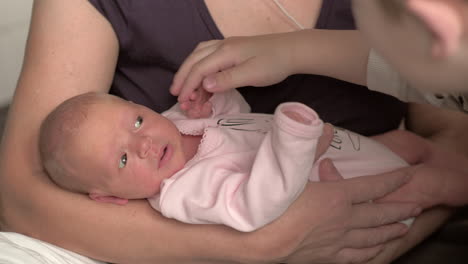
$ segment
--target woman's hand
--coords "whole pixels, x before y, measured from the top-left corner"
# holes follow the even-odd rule
[[[210,92],[217,92],[248,85],[255,86],[267,86],[281,81],[291,74],[289,67],[291,54],[287,44],[291,40],[287,37],[293,33],[285,33],[248,37],[233,37],[222,40],[213,40],[200,43],[182,65],[174,78],[173,83],[170,89],[171,93],[179,96],[179,102],[185,102],[198,87],[202,87]]]
[[[380,201],[405,202],[412,202],[420,204],[425,209],[438,205],[455,206],[462,206],[468,204],[468,197],[466,194],[468,190],[468,160],[466,153],[454,151],[450,146],[431,141],[408,131],[400,130],[395,130],[384,134],[373,137],[373,138],[386,146],[395,153],[407,161],[411,166],[399,169],[391,173],[412,174],[412,179],[410,182],[394,192],[379,200]]]
[[[398,170],[392,173],[399,173],[412,174],[413,176],[411,181],[396,191],[377,201],[382,202],[408,202],[417,203],[425,209],[439,205],[443,205],[455,207],[462,206],[468,204],[468,196],[466,195],[468,191],[468,173],[464,173],[458,170],[453,170],[444,168],[428,166],[423,164]]]
[[[427,141],[426,155],[420,164],[398,170],[392,173],[408,174],[412,174],[412,180],[401,188],[379,200],[383,202],[414,202],[419,204],[424,208],[430,208],[437,205],[442,205],[454,207],[463,206],[468,204],[468,197],[466,194],[468,191],[468,159],[465,155],[449,150],[444,146]]]
[[[382,202],[403,202],[416,201],[426,208],[430,207],[435,203],[440,203],[440,196],[435,194],[433,187],[440,183],[440,179],[447,175],[447,171],[437,170],[423,166],[413,166],[380,175],[378,176],[391,177],[398,175],[411,175],[411,179],[409,182],[383,198],[375,201]],[[373,258],[365,262],[370,264],[389,263],[420,242],[442,225],[451,216],[451,210],[446,207],[434,207],[429,210],[425,210],[422,214],[418,216],[408,233],[401,237],[387,242],[383,251]],[[326,170],[321,169],[320,178],[323,181],[332,181],[343,180],[343,178],[335,168],[330,160],[324,160],[323,162],[327,168]],[[457,194],[452,197],[462,197]],[[440,191],[440,185],[436,188]],[[431,178],[434,176],[438,178]]]
[[[408,175],[396,174],[388,176],[362,177],[347,180],[313,183],[309,183],[301,196],[292,205],[283,216],[269,225],[251,234],[255,238],[252,246],[265,245],[258,251],[263,257],[269,256],[271,262],[304,263],[347,263],[362,262],[373,258],[384,248],[384,244],[407,233],[407,226],[397,222],[418,215],[421,211],[419,207],[414,204],[396,203],[377,204],[367,202],[383,196],[397,189],[410,179]],[[326,173],[330,174],[328,160],[320,164],[320,174]]]

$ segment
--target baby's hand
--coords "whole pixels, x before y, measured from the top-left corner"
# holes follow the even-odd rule
[[[185,113],[189,118],[205,118],[210,116],[212,112],[212,104],[209,100],[213,94],[208,92],[204,89],[200,87],[200,88],[194,90],[189,97],[189,100],[180,102],[180,107]]]

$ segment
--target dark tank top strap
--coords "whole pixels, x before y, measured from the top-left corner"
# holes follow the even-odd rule
[[[224,39],[224,36],[220,31],[213,19],[204,0],[195,0],[192,2],[196,9],[199,13],[207,28],[210,32],[213,37],[213,39]]]
[[[351,9],[351,0],[322,0],[322,7],[315,28],[320,29],[342,29],[340,30],[354,29],[356,28],[354,20]]]

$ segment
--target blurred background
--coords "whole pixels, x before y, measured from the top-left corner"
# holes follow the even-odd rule
[[[20,71],[22,63],[29,24],[32,4],[34,0],[0,0],[0,106],[4,106],[8,104],[12,97]]]

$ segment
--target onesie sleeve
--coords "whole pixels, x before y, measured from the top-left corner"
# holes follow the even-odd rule
[[[214,93],[210,100],[212,104],[212,117],[223,115],[245,113],[250,113],[251,109],[247,102],[239,92],[235,89],[231,89],[221,93]]]
[[[254,230],[271,222],[283,214],[304,189],[312,169],[314,162],[317,142],[323,131],[323,122],[315,111],[303,104],[297,103],[283,103],[275,109],[273,129],[267,133],[255,157],[250,175],[233,202],[235,208],[241,208],[251,215],[249,230]],[[299,117],[298,122],[289,116]]]
[[[406,81],[402,79],[398,72],[395,71],[376,51],[372,49],[369,55],[367,71],[367,87],[371,90],[379,92],[393,96],[401,100],[406,101],[410,101],[414,100],[419,101],[423,98],[420,93],[408,87],[408,85]]]
[[[243,190],[245,198],[238,201],[238,206],[245,207],[254,216],[252,220],[252,229],[258,228],[269,223],[280,216],[299,195],[303,190],[309,178],[314,162],[317,143],[323,131],[323,123],[316,112],[304,104],[298,103],[283,103],[275,110],[273,128],[265,137],[256,155],[252,170]],[[291,114],[300,117],[300,121],[290,118]]]

